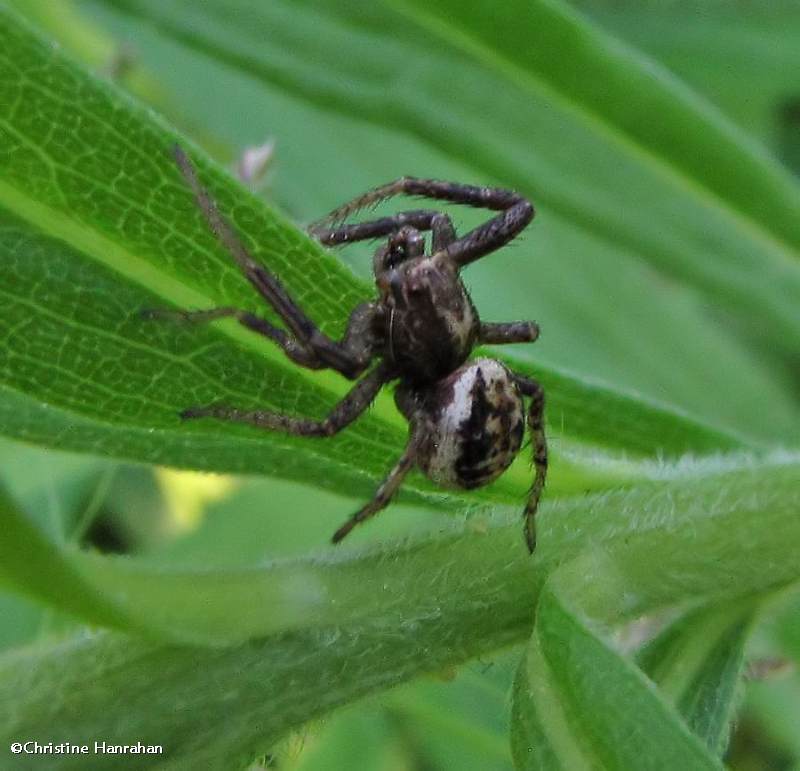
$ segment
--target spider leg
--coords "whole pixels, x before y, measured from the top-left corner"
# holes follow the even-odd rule
[[[332,543],[339,543],[344,537],[348,535],[355,526],[373,516],[386,507],[402,483],[405,477],[414,465],[416,452],[416,443],[412,437],[400,458],[379,487],[371,501],[359,510],[336,531],[332,538]]]
[[[523,197],[513,194],[517,199],[505,211],[451,243],[437,254],[440,260],[452,262],[460,268],[500,248],[515,238],[533,219],[534,211],[532,204]],[[511,191],[501,191],[507,194]]]
[[[476,186],[410,177],[405,177],[374,189],[334,210],[313,227],[320,228],[327,223],[341,222],[350,215],[367,206],[371,206],[396,195],[418,196],[502,212],[487,222],[454,241],[440,251],[442,259],[448,260],[461,267],[505,245],[523,230],[535,215],[533,205],[521,195],[508,189]]]
[[[329,226],[322,224],[314,224],[308,228],[308,233],[328,247],[363,240],[380,238],[391,234],[406,226],[410,226],[417,230],[424,231],[431,230],[434,234],[434,240],[443,233],[448,231],[454,233],[453,227],[449,217],[444,213],[434,210],[409,210],[393,215],[359,223]]]
[[[515,375],[515,379],[522,393],[531,397],[527,421],[532,438],[533,450],[533,464],[535,468],[535,474],[524,512],[524,534],[530,553],[534,551],[536,544],[535,516],[545,483],[548,464],[548,456],[543,417],[544,405],[544,391],[540,384],[531,378]]]
[[[218,319],[231,317],[247,328],[270,339],[281,347],[288,358],[300,365],[310,369],[319,369],[325,366],[311,350],[302,346],[283,330],[273,325],[250,312],[230,307],[215,308],[192,311],[176,309],[144,309],[140,315],[146,319],[173,319],[178,321],[199,324],[211,322]]]
[[[526,200],[516,192],[504,188],[481,187],[443,181],[410,177],[403,177],[394,181],[371,190],[337,208],[319,220],[311,227],[319,227],[329,223],[342,222],[349,216],[364,208],[375,205],[397,195],[415,196],[493,210],[506,210]]]
[[[295,302],[275,276],[254,260],[234,232],[233,228],[220,213],[214,201],[200,183],[196,170],[188,157],[179,145],[174,146],[174,157],[181,173],[194,194],[198,205],[212,231],[229,252],[250,282],[275,310],[301,346],[311,349],[323,365],[334,369],[350,379],[356,377],[365,369],[371,358],[371,351],[359,351],[360,357],[322,333]]]
[[[321,421],[303,417],[291,416],[276,412],[257,410],[251,411],[220,405],[191,407],[180,412],[181,419],[192,419],[210,417],[228,421],[243,423],[300,436],[317,437],[329,437],[337,433],[350,424],[365,411],[374,399],[382,386],[392,378],[392,374],[387,366],[379,364],[358,382],[332,410],[326,418]]]
[[[539,337],[539,327],[536,322],[528,321],[520,321],[516,322],[503,322],[499,323],[481,322],[479,333],[479,342],[489,344],[503,344],[533,342]]]

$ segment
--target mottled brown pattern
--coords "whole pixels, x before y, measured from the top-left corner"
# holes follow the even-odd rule
[[[465,364],[438,383],[436,388],[413,391],[402,390],[398,391],[398,403],[418,430],[417,461],[421,469],[439,485],[469,489],[481,486],[495,480],[513,461],[520,448],[523,432],[523,402],[512,373],[498,362],[486,358]]]
[[[462,454],[456,462],[456,467],[462,487],[469,488],[481,486],[495,480],[511,465],[521,446],[523,432],[522,423],[522,400],[510,374],[506,371],[506,376],[492,381],[491,389],[487,388],[481,369],[479,369],[471,391],[472,407],[469,419],[463,423],[459,432],[463,443]]]

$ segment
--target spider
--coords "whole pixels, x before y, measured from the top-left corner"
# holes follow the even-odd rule
[[[532,438],[535,474],[524,511],[524,536],[531,553],[536,543],[534,517],[545,482],[548,457],[543,423],[544,391],[538,383],[489,358],[468,359],[478,343],[500,344],[534,342],[540,332],[536,322],[482,323],[459,274],[462,268],[507,244],[527,226],[534,216],[533,205],[516,191],[405,177],[370,191],[340,207],[309,227],[308,232],[326,247],[385,237],[372,258],[378,297],[353,309],[342,340],[334,341],[317,328],[273,274],[251,257],[198,179],[198,173],[182,148],[175,146],[174,157],[208,225],[248,279],[286,325],[284,330],[249,312],[228,306],[196,311],[152,311],[150,315],[174,314],[187,321],[204,322],[231,316],[247,328],[274,341],[295,364],[311,369],[331,368],[356,383],[324,420],[218,405],[188,407],[179,414],[182,419],[216,418],[307,437],[330,437],[348,426],[366,410],[384,385],[399,380],[394,401],[409,423],[409,438],[404,452],[369,501],[335,532],[331,541],[339,543],[354,527],[386,507],[414,465],[441,487],[473,489],[495,480],[510,466],[521,446],[524,430],[524,397],[531,398],[526,419]],[[500,212],[480,226],[458,237],[449,215],[433,209],[411,210],[361,223],[342,224],[353,213],[396,195],[418,196]],[[425,254],[425,231],[430,231],[431,254]]]

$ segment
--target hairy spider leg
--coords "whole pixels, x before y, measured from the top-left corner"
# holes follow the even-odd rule
[[[480,208],[501,211],[499,215],[454,241],[439,251],[441,258],[462,267],[503,246],[519,234],[533,218],[535,211],[530,201],[514,191],[502,188],[472,186],[436,180],[405,177],[374,189],[339,207],[313,225],[317,229],[327,223],[341,222],[347,217],[365,207],[374,205],[396,195],[417,196]]]
[[[248,311],[230,307],[219,307],[192,311],[179,309],[143,309],[140,314],[144,319],[171,319],[197,324],[208,323],[222,318],[231,317],[247,328],[270,339],[282,348],[287,357],[299,365],[314,370],[331,366],[320,360],[313,349],[305,347],[283,330]],[[344,334],[340,343],[344,350],[351,352],[360,360],[366,360],[367,354],[371,355],[372,348],[368,342],[371,338],[372,331],[373,305],[366,302],[359,305],[351,312]]]
[[[377,490],[372,500],[359,510],[336,531],[332,538],[332,543],[337,543],[347,536],[355,526],[372,517],[387,506],[402,483],[405,477],[414,465],[416,450],[416,444],[413,437],[406,447],[403,454]]]
[[[331,367],[352,380],[364,371],[373,357],[373,352],[369,346],[358,345],[355,336],[345,336],[345,342],[336,342],[321,332],[294,301],[275,276],[255,261],[235,234],[233,228],[220,213],[215,203],[200,182],[195,168],[182,148],[176,144],[174,148],[174,156],[179,169],[195,196],[198,206],[212,231],[229,252],[250,282],[269,303],[287,326],[299,345],[310,350],[312,355],[318,359],[321,366]],[[372,307],[366,304],[358,308],[353,314],[371,312]]]
[[[212,405],[187,408],[180,413],[181,419],[193,419],[207,417],[248,424],[271,430],[307,437],[330,437],[347,427],[366,410],[385,383],[392,379],[392,374],[388,365],[379,364],[356,383],[353,387],[323,420],[292,416],[277,412],[257,410],[244,410],[223,405]]]
[[[177,309],[143,309],[140,314],[144,319],[170,319],[195,324],[208,323],[223,318],[234,318],[245,327],[268,338],[280,346],[288,357],[296,363],[310,369],[319,369],[325,366],[316,356],[313,351],[301,345],[283,330],[250,312],[230,307],[220,307],[193,311]]]
[[[515,343],[529,343],[537,340],[540,333],[539,325],[532,321],[518,321],[516,322],[481,322],[478,336],[480,343],[501,345]]]
[[[318,227],[328,223],[340,223],[353,214],[365,208],[374,206],[383,201],[399,195],[414,196],[493,210],[506,210],[524,198],[517,193],[508,189],[489,187],[482,187],[430,179],[425,179],[407,176],[372,189],[338,207],[317,221],[313,227]]]
[[[532,438],[535,475],[524,512],[524,529],[526,544],[532,554],[536,544],[535,515],[545,483],[548,461],[546,439],[543,426],[544,392],[542,388],[535,380],[515,374],[515,379],[522,393],[531,398],[527,421]],[[481,322],[479,336],[480,342],[488,344],[502,344],[532,342],[539,338],[539,325],[531,321],[493,323],[489,322]]]
[[[524,531],[526,543],[531,553],[535,550],[536,543],[535,516],[546,479],[548,463],[548,456],[543,417],[544,407],[544,391],[540,384],[531,378],[515,375],[515,379],[522,393],[531,398],[527,420],[532,439],[535,474],[524,512]]]
[[[393,215],[359,223],[331,226],[316,224],[309,227],[308,232],[326,246],[332,246],[384,237],[396,232],[407,225],[421,231],[431,230],[432,234],[432,250],[436,252],[455,240],[455,232],[451,219],[447,214],[434,210],[409,210]]]
[[[482,225],[475,228],[437,253],[437,257],[444,262],[450,262],[461,268],[500,248],[515,238],[533,219],[534,211],[532,204],[526,199],[521,198],[516,203],[502,213]]]

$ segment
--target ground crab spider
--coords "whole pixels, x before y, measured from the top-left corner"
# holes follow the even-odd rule
[[[440,486],[471,489],[493,481],[509,467],[522,445],[525,416],[523,397],[530,399],[526,420],[532,437],[535,474],[524,511],[524,535],[531,553],[536,543],[534,516],[544,487],[547,468],[547,449],[543,422],[544,392],[535,380],[515,373],[495,359],[468,359],[475,345],[535,342],[540,332],[535,322],[482,322],[459,275],[464,266],[502,247],[518,235],[535,216],[530,201],[510,190],[406,177],[370,191],[340,207],[310,227],[308,232],[323,245],[334,246],[360,240],[386,238],[373,257],[377,298],[353,309],[343,338],[338,342],[323,334],[293,300],[275,276],[251,257],[202,185],[186,153],[176,145],[174,157],[209,226],[249,280],[286,325],[282,329],[248,311],[227,307],[195,311],[148,311],[148,316],[175,316],[197,323],[231,316],[251,330],[274,341],[295,364],[312,369],[331,368],[357,383],[323,420],[219,405],[191,406],[179,413],[183,419],[215,418],[308,437],[328,437],[344,429],[366,410],[384,384],[397,380],[396,404],[411,426],[406,448],[373,497],[335,532],[332,541],[338,544],[353,528],[385,507],[414,465]],[[416,196],[498,211],[493,218],[459,238],[448,215],[435,209],[413,210],[354,224],[342,224],[353,213],[396,195]],[[431,253],[426,255],[424,232],[430,233]]]

